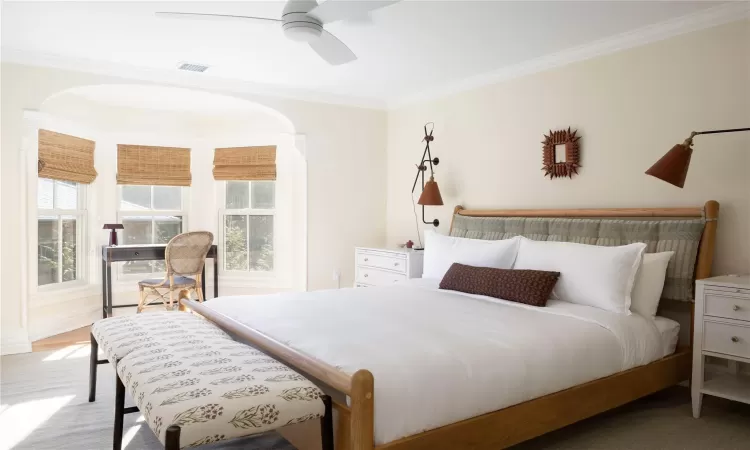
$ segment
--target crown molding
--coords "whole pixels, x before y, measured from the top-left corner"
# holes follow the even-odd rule
[[[733,1],[695,13],[648,26],[552,54],[529,60],[494,71],[469,77],[459,81],[442,84],[421,92],[396,98],[386,99],[388,109],[393,110],[413,104],[435,100],[463,92],[549,70],[555,68],[663,40],[683,34],[750,18],[750,1]]]
[[[3,46],[0,50],[0,61],[7,63],[72,71],[120,78],[124,80],[136,80],[181,87],[204,89],[227,94],[240,94],[271,98],[277,98],[352,107],[382,110],[386,109],[386,102],[377,98],[349,96],[302,89],[286,88],[235,79],[223,78],[200,73],[184,72],[168,69],[154,69],[139,67],[127,64],[98,61],[38,52],[29,52]]]

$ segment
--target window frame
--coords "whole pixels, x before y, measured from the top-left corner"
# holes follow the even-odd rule
[[[128,185],[117,185],[117,194],[116,211],[117,223],[123,223],[123,220],[129,217],[151,217],[151,242],[155,241],[155,217],[178,216],[182,217],[181,229],[181,233],[185,233],[188,229],[189,203],[189,186],[172,186],[180,189],[180,210],[153,210],[154,198],[154,187],[165,187],[160,185],[141,185],[151,187],[151,209],[147,210],[123,210],[120,208],[123,197],[123,187]],[[117,275],[117,280],[139,280],[145,277],[152,278],[157,278],[166,276],[166,272],[133,273],[129,274],[124,272],[125,264],[118,264]],[[155,244],[142,244],[145,245],[157,245]],[[120,245],[127,245],[124,242]]]
[[[277,180],[267,180],[274,183],[274,209],[260,208],[252,208],[252,180],[230,180],[220,182],[218,205],[222,206],[218,210],[218,222],[219,240],[217,249],[220,256],[219,275],[231,279],[251,279],[274,280],[278,275],[277,251],[278,231],[278,222],[276,216]],[[250,224],[249,216],[273,216],[273,244],[274,254],[272,271],[250,270],[250,252],[248,248],[248,270],[226,270],[226,226],[226,216],[248,216],[247,225],[248,246],[249,248],[250,234],[249,228]],[[248,208],[226,208],[226,194],[229,182],[243,182],[248,183]]]
[[[36,288],[36,292],[42,293],[63,290],[85,286],[89,284],[88,273],[88,232],[87,185],[83,183],[76,183],[77,197],[76,209],[65,209],[55,208],[57,185],[58,180],[36,177],[37,186],[36,207],[36,237],[35,280],[33,284]],[[74,217],[76,221],[76,280],[62,281],[63,273],[62,269],[58,271],[57,281],[43,285],[39,285],[39,275],[38,271],[39,257],[39,242],[38,227],[40,217],[56,217],[58,237],[58,266],[62,267],[63,248],[62,229],[63,217]],[[41,179],[51,180],[53,184],[53,191],[52,195],[53,209],[40,208],[38,198],[38,186]]]

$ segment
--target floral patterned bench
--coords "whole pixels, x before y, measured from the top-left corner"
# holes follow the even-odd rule
[[[233,340],[216,326],[193,314],[172,312],[162,318],[161,327],[151,327],[150,323],[159,323],[157,319],[141,320],[161,313],[136,315],[132,320],[139,323],[141,346],[128,345],[129,352],[116,360],[117,382],[115,412],[114,449],[121,449],[124,414],[141,411],[145,421],[167,450],[174,450],[248,436],[315,419],[321,419],[323,450],[333,450],[333,436],[330,398],[303,376],[258,350]],[[106,323],[114,318],[98,321],[91,333],[112,347],[112,327]],[[137,407],[125,408],[124,404],[126,391],[135,400]],[[132,329],[133,322],[123,321],[118,324]],[[105,353],[118,354],[115,349]]]
[[[134,351],[142,351],[153,348],[161,343],[174,343],[199,339],[203,340],[204,345],[209,344],[207,337],[213,342],[221,340],[231,340],[230,336],[208,321],[198,316],[184,312],[159,312],[133,315],[103,319],[94,323],[91,328],[91,346],[90,367],[89,402],[95,402],[97,377],[97,366],[108,362],[116,367],[118,361]],[[100,349],[107,359],[99,360],[97,354]]]

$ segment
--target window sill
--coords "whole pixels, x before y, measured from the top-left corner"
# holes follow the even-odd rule
[[[36,292],[32,295],[30,300],[33,305],[48,305],[66,302],[68,301],[90,297],[101,296],[101,289],[100,285],[95,285],[81,282],[68,286],[61,285],[52,287],[49,285],[38,288]]]
[[[282,279],[272,272],[271,274],[248,274],[242,275],[236,274],[219,276],[219,287],[244,288],[277,288],[282,289],[287,287],[283,285]]]

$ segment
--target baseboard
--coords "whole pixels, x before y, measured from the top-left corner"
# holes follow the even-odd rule
[[[0,355],[8,355],[31,352],[32,348],[30,340],[10,340],[4,339],[0,344]]]
[[[35,323],[33,328],[29,328],[29,339],[31,342],[77,329],[91,324],[101,318],[101,306],[97,305],[75,312],[69,316],[61,317],[57,316]]]

